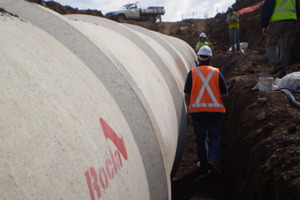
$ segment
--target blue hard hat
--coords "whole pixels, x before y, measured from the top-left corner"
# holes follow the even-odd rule
[[[232,7],[228,7],[228,10],[226,11],[230,12],[234,10],[233,9]]]

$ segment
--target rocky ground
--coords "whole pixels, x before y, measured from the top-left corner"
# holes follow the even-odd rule
[[[227,52],[229,45],[228,28],[225,22],[226,14],[219,14],[211,19],[192,19],[174,23],[154,23],[126,21],[121,23],[130,23],[182,39],[195,48],[200,33],[204,31],[213,45],[213,54],[212,65],[219,68],[223,74],[229,87],[229,98],[225,103],[227,111],[223,118],[221,165],[223,174],[222,178],[210,177],[202,178],[198,175],[196,165],[197,160],[194,134],[189,120],[186,146],[181,163],[172,181],[172,192],[173,200],[240,199],[246,200],[260,199],[264,200],[289,199],[300,199],[300,110],[290,102],[282,92],[278,91],[266,92],[252,91],[251,88],[257,83],[260,76],[271,76],[268,71],[272,68],[268,65],[265,49],[266,38],[262,35],[259,21],[261,8],[256,11],[240,15],[240,36],[241,42],[249,42],[249,47],[244,54],[234,54]],[[296,31],[291,48],[290,66],[288,73],[300,71],[300,24],[298,21]],[[240,0],[232,6],[237,10],[257,4],[262,0],[245,1],[247,0]],[[296,100],[300,101],[300,94],[294,93]],[[41,4],[46,3],[41,0],[34,0]],[[72,12],[68,7],[68,13]],[[57,10],[60,6],[55,5]],[[51,7],[48,2],[46,6]],[[65,12],[65,8],[60,8]]]

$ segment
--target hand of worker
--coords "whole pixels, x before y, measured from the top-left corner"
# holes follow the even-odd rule
[[[263,35],[268,36],[268,29],[269,28],[265,27],[261,29],[263,30],[262,31]]]
[[[236,20],[232,19],[233,20],[229,20],[230,25],[231,24],[236,22]]]

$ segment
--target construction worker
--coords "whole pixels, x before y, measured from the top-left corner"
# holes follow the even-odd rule
[[[232,52],[235,52],[237,49],[237,52],[241,52],[240,46],[239,33],[239,15],[238,13],[234,11],[232,7],[229,7],[227,11],[228,13],[226,22],[229,24],[229,34],[231,45]]]
[[[197,44],[196,47],[196,52],[198,52],[201,47],[204,46],[210,46],[212,49],[212,45],[208,40],[206,35],[203,31],[199,36],[200,40]]]
[[[187,76],[184,89],[185,97],[185,101],[188,113],[191,117],[195,134],[196,136],[197,152],[200,163],[199,171],[202,175],[207,174],[209,169],[219,174],[220,174],[219,163],[219,157],[221,137],[220,135],[221,129],[221,114],[226,112],[223,102],[227,96],[228,90],[227,86],[222,74],[218,69],[211,66],[209,64],[212,57],[212,52],[209,46],[202,46],[197,53],[200,64],[189,72]],[[209,138],[209,145],[206,141],[207,135]]]
[[[286,75],[287,70],[289,61],[289,48],[292,36],[295,30],[296,21],[299,17],[300,13],[299,2],[298,0],[290,0],[286,1],[282,0],[265,0],[262,11],[261,16],[261,21],[262,31],[265,36],[267,36],[266,51],[268,58],[269,63],[272,65],[272,69],[270,71],[271,74],[275,74],[279,71],[281,71],[279,75],[280,78]],[[281,40],[281,50],[279,54],[277,44],[280,38]]]

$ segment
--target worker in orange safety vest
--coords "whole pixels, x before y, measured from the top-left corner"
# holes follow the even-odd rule
[[[217,67],[215,68],[209,65],[212,55],[211,49],[207,46],[202,46],[197,53],[200,64],[189,72],[187,76],[184,89],[185,97],[185,101],[188,113],[192,120],[194,131],[196,136],[197,152],[200,163],[199,169],[201,175],[206,175],[210,172],[215,172],[220,174],[219,161],[219,157],[221,138],[220,131],[221,133],[221,114],[226,112],[223,102],[227,96],[228,92],[227,85],[222,74]],[[207,141],[207,135],[209,139],[209,144]]]

